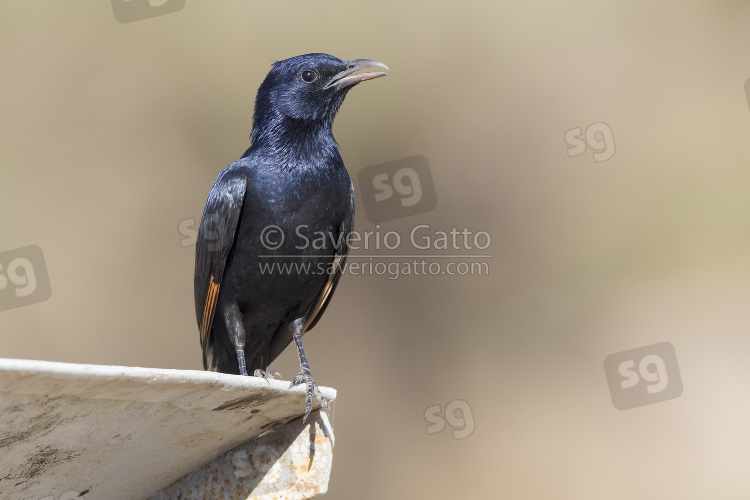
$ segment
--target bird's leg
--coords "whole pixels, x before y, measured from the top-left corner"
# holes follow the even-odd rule
[[[298,319],[289,325],[295,343],[300,363],[300,372],[291,382],[289,387],[291,387],[305,382],[307,386],[306,401],[306,411],[303,420],[304,424],[311,410],[313,393],[315,394],[327,412],[330,413],[330,408],[327,401],[320,391],[312,376],[302,343],[302,336],[304,323],[302,319]]]
[[[230,339],[236,351],[240,373],[242,375],[248,376],[244,351],[246,335],[238,305],[233,303],[227,310],[225,316]],[[257,368],[254,372],[254,376],[264,378],[266,381],[280,375],[278,371],[265,371]]]
[[[246,365],[244,350],[246,335],[238,305],[235,303],[228,307],[225,314],[226,324],[230,340],[235,348],[238,360],[240,375],[248,376]]]

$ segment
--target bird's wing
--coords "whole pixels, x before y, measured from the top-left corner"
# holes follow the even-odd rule
[[[304,317],[304,323],[303,334],[315,326],[329,304],[343,271],[349,250],[348,239],[353,229],[354,213],[354,189],[352,184],[351,189],[351,209],[342,222],[337,237],[337,243],[332,263],[332,271],[328,279],[317,295],[316,299],[310,307]],[[275,334],[271,345],[269,362],[274,360],[292,340],[291,333],[285,331]]]
[[[213,346],[211,340],[211,328],[228,255],[234,245],[236,233],[244,200],[247,182],[244,172],[237,168],[227,168],[219,176],[212,187],[202,217],[197,239],[194,285],[195,306],[203,357],[204,369],[216,371],[217,367],[213,354]]]

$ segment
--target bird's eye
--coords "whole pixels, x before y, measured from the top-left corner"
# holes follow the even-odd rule
[[[315,71],[311,70],[305,70],[301,73],[301,77],[303,81],[307,83],[311,83],[316,80],[318,75]]]

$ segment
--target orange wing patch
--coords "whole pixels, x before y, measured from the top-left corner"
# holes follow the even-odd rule
[[[340,265],[343,256],[339,255],[334,258],[333,266],[336,271],[328,280],[319,294],[317,299],[310,308],[306,316],[302,334],[304,334],[315,320],[332,293],[335,282],[335,276],[341,273]]]
[[[200,329],[201,343],[204,348],[208,339],[208,334],[210,330],[216,306],[220,285],[214,281],[214,277],[211,275],[208,291],[206,296]]]

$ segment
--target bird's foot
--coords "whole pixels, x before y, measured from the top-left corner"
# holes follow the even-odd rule
[[[300,384],[305,383],[307,387],[306,396],[306,408],[305,415],[303,419],[303,424],[311,412],[313,393],[320,402],[322,407],[330,414],[330,407],[326,399],[322,394],[318,386],[315,382],[309,369],[303,367],[298,375],[294,377],[290,384],[289,388]]]
[[[256,369],[254,372],[254,376],[256,377],[260,377],[266,380],[269,384],[270,386],[270,382],[269,379],[273,379],[277,376],[280,376],[280,373],[276,371],[270,371],[266,372],[266,371],[260,369]]]

